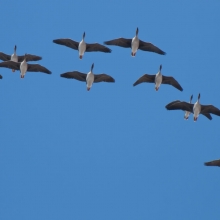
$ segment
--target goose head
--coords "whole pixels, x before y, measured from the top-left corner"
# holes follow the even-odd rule
[[[160,73],[162,69],[162,65],[160,65],[159,69]]]
[[[198,103],[200,100],[200,94],[199,92],[198,99]]]
[[[190,98],[190,104],[192,102],[193,96],[192,94]]]
[[[83,41],[85,37],[85,31],[83,34]]]
[[[91,71],[92,73],[94,66],[94,62],[91,67]]]
[[[137,26],[136,32],[136,36],[138,36],[138,35],[139,30]]]
[[[16,53],[17,46],[15,44],[14,49],[14,53]]]

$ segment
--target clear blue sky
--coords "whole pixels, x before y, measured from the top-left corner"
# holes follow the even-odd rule
[[[219,25],[220,16],[219,11],[220,1],[146,1],[142,0],[130,1],[94,1],[42,1],[8,1],[1,4],[0,10],[1,18],[1,42],[0,51],[11,54],[16,43],[19,56],[25,53],[36,54],[44,58],[37,62],[52,71],[52,75],[41,73],[27,73],[24,79],[20,79],[19,72],[13,73],[8,69],[0,68],[0,74],[4,77],[0,82],[1,111],[0,120],[0,219],[5,220],[71,219],[82,220],[87,219],[104,220],[187,219],[218,219],[220,215],[219,200],[220,184],[220,169],[213,167],[204,167],[203,162],[220,158],[219,135],[220,118],[214,115],[212,122],[201,115],[195,124],[191,115],[188,121],[183,120],[184,111],[166,111],[165,104],[177,99],[188,101],[192,93],[195,102],[200,91],[202,104],[212,104],[220,108],[219,93],[220,72],[219,67],[220,36]],[[144,41],[151,42],[166,52],[166,56],[142,51],[138,51],[135,58],[131,57],[131,50],[112,46],[112,54],[96,53],[86,53],[81,61],[78,57],[78,52],[69,48],[54,44],[51,40],[59,38],[70,38],[80,41],[85,30],[87,43],[102,42],[119,37],[133,38],[137,26],[139,28],[139,37]],[[60,74],[68,71],[77,70],[87,73],[94,61],[94,73],[106,73],[115,78],[116,83],[104,83],[94,84],[89,93],[84,82],[61,78]],[[183,93],[170,86],[163,84],[157,93],[153,84],[143,84],[133,87],[133,83],[144,73],[153,74],[157,72],[160,64],[163,65],[162,74],[175,77],[183,88]]]

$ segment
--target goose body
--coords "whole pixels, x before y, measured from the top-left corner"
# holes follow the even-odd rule
[[[200,114],[204,115],[205,116],[210,120],[212,120],[212,116],[209,114],[214,114],[218,116],[220,116],[220,109],[219,109],[212,105],[201,105],[200,102],[200,95],[199,93],[197,102],[195,104],[189,103],[182,101],[177,100],[170,103],[165,106],[167,110],[182,110],[190,112],[194,114],[194,121],[198,121],[197,120]]]
[[[132,39],[131,46],[131,51],[132,49],[131,55],[134,57],[135,56],[137,51],[139,47],[139,43],[138,32],[138,28],[137,28],[135,37]]]
[[[27,61],[27,54],[24,55],[24,60],[22,62],[6,61],[0,63],[0,67],[3,67],[11,69],[20,70],[20,74],[21,78],[25,78],[24,77],[27,71],[28,72],[41,72],[49,74],[51,74],[51,71],[44,67],[38,64],[28,64]]]
[[[11,59],[9,59],[15,62],[18,62],[18,57],[16,53],[16,47],[17,49],[16,44],[14,48],[14,52],[11,56]]]
[[[86,44],[84,40],[85,34],[85,32],[84,32],[82,41],[80,42],[78,47],[79,53],[79,57],[81,60],[86,50]]]
[[[79,54],[79,58],[82,59],[84,55],[85,52],[100,52],[111,53],[111,50],[107,47],[103,45],[96,43],[92,43],[90,44],[85,42],[85,33],[84,31],[82,40],[79,42],[75,41],[71,39],[66,38],[56,39],[52,41],[55,43],[61,45],[66,46],[75,50],[78,50]]]
[[[94,74],[93,72],[94,64],[92,64],[90,72],[86,74],[78,71],[67,72],[59,75],[62,76],[60,77],[71,79],[75,79],[81,81],[86,82],[87,90],[89,91],[94,83],[103,82],[115,82],[115,80],[110,76],[106,74]]]
[[[89,91],[93,84],[94,80],[94,75],[92,71],[94,65],[93,65],[90,72],[87,74],[86,78],[87,90]]]
[[[28,67],[28,65],[26,61],[26,57],[25,56],[24,61],[21,62],[20,67],[20,74],[21,78],[25,78],[24,77],[27,71]]]
[[[166,53],[151,43],[147,42],[145,42],[139,39],[138,36],[139,29],[137,27],[136,32],[136,34],[134,38],[130,39],[126,38],[119,38],[103,42],[107,45],[112,45],[121,47],[126,48],[131,48],[131,54],[133,57],[135,56],[138,49],[145,51],[152,52],[162,55],[165,55]]]
[[[159,72],[156,74],[155,79],[155,90],[158,91],[160,86],[162,82],[162,77],[161,70],[162,66],[161,65]]]
[[[201,105],[199,101],[200,99],[200,93],[198,96],[198,99],[196,103],[194,104],[193,109],[194,117],[194,121],[197,121],[198,118],[200,113],[201,113]]]
[[[171,85],[181,91],[183,91],[183,89],[180,85],[174,78],[170,76],[166,76],[162,75],[161,71],[162,67],[160,64],[159,71],[156,75],[153,75],[145,74],[138,79],[133,85],[134,86],[135,86],[141,83],[145,82],[150,83],[154,83],[155,85],[155,90],[158,91],[161,84],[167,84]]]

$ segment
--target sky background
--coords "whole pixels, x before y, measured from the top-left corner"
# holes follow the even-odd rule
[[[100,220],[167,219],[219,219],[220,168],[214,167],[206,167],[203,162],[220,158],[219,136],[220,118],[214,115],[212,122],[201,115],[194,124],[192,114],[187,122],[182,111],[167,111],[164,106],[175,99],[189,101],[190,96],[194,94],[193,103],[201,92],[201,104],[213,104],[220,109],[219,88],[220,76],[219,63],[220,37],[219,24],[220,16],[219,11],[220,1],[178,1],[170,0],[162,1],[126,0],[60,1],[56,0],[50,1],[17,1],[9,0],[1,3],[0,12],[2,18],[0,51],[11,55],[16,43],[18,56],[27,53],[43,56],[42,60],[37,62],[52,71],[51,75],[40,73],[27,73],[24,79],[20,79],[19,71],[12,73],[10,69],[0,68],[0,74],[4,77],[0,82],[0,137],[0,220],[75,219],[79,220],[90,219]],[[131,50],[114,46],[109,46],[113,53],[108,54],[97,52],[85,54],[81,61],[78,57],[78,51],[53,43],[53,39],[68,38],[81,42],[83,31],[87,32],[85,41],[89,43],[99,43],[120,37],[133,38],[137,27],[139,28],[139,38],[144,41],[151,42],[168,54],[164,56],[139,50],[135,58],[131,57]],[[115,79],[116,83],[97,83],[87,92],[85,83],[60,77],[61,73],[76,70],[87,73],[94,61],[94,74],[107,73]],[[169,85],[162,85],[157,93],[154,89],[154,84],[143,83],[133,88],[134,82],[145,73],[156,74],[161,63],[163,65],[162,74],[174,77],[183,87],[183,93]]]

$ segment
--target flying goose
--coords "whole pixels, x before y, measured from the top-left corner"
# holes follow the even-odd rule
[[[162,65],[160,65],[159,70],[159,72],[155,75],[153,75],[145,74],[138,79],[133,85],[134,86],[135,86],[141,83],[146,82],[151,83],[155,83],[155,89],[157,92],[161,84],[169,84],[173,86],[178,89],[178,90],[183,91],[182,87],[180,85],[174,78],[169,76],[165,76],[161,74]]]
[[[24,56],[18,56],[16,53],[17,46],[15,44],[14,49],[14,53],[12,55],[8,55],[2,52],[0,52],[0,60],[7,61],[11,61],[9,60],[16,62],[22,62],[24,60]],[[34,55],[28,54],[27,53],[26,61],[37,61],[42,59],[42,57]],[[15,72],[15,69],[12,69],[12,72]]]
[[[138,49],[145,51],[154,52],[163,55],[167,54],[166,53],[151,43],[147,42],[145,42],[139,39],[138,36],[139,29],[137,27],[136,32],[136,34],[134,38],[130,39],[122,38],[114,39],[109,41],[105,41],[104,44],[109,45],[113,45],[122,47],[127,48],[131,48],[132,52],[131,51],[131,56],[135,56]]]
[[[104,74],[93,74],[94,62],[91,67],[91,71],[87,74],[76,71],[68,72],[59,75],[62,76],[60,77],[75,79],[77,80],[86,82],[88,92],[92,86],[93,83],[104,82],[115,82],[115,81],[111,76]]]
[[[197,102],[194,104],[189,103],[182,101],[177,100],[177,101],[172,102],[165,106],[167,109],[168,110],[181,110],[188,111],[194,114],[194,121],[197,121],[199,114],[201,114],[205,116],[210,120],[212,120],[212,118],[210,114],[214,114],[220,116],[220,110],[214,106],[212,105],[201,105],[200,102],[200,95],[199,93]]]
[[[105,46],[97,43],[93,43],[91,44],[85,43],[84,39],[85,37],[85,33],[84,31],[82,40],[79,42],[77,42],[71,39],[57,39],[53,40],[54,43],[66,46],[79,51],[79,58],[82,59],[85,52],[95,52],[99,51],[100,52],[111,53],[111,50]]]
[[[20,74],[21,78],[25,78],[24,77],[27,71],[30,72],[41,72],[49,74],[51,74],[51,71],[50,71],[44,67],[38,64],[28,64],[27,61],[27,54],[24,55],[24,60],[22,62],[6,61],[0,63],[0,67],[3,67],[11,69],[20,70]]]
[[[220,159],[216,159],[218,160],[208,161],[210,162],[205,162],[204,165],[209,166],[216,166],[220,167]]]

